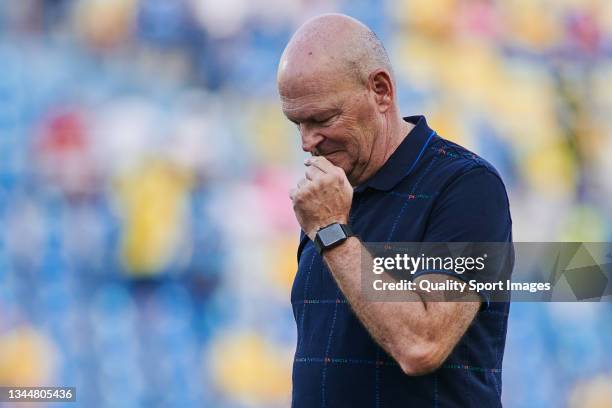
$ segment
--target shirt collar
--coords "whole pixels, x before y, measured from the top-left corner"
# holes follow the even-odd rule
[[[364,191],[368,187],[384,191],[389,191],[412,172],[435,133],[428,125],[424,116],[419,115],[402,118],[406,121],[415,125],[414,127],[403,140],[397,148],[374,176],[355,188],[355,192],[359,192]]]

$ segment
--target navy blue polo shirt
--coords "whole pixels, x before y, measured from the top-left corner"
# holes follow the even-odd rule
[[[501,407],[502,367],[509,303],[484,301],[472,324],[442,366],[432,373],[421,376],[407,376],[390,356],[374,342],[355,314],[310,240],[302,233],[298,254],[298,271],[292,288],[291,299],[298,332],[297,344],[293,367],[293,383],[292,404],[294,408],[331,407],[357,407],[380,408],[403,407]],[[427,124],[423,115],[404,118],[415,126],[384,165],[372,178],[355,188],[349,223],[363,242],[512,242],[511,219],[506,191],[499,174],[489,163],[466,149],[439,136]]]

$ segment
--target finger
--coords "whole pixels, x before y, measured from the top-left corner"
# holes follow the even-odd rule
[[[305,177],[298,182],[297,187],[298,190],[304,187],[309,181]]]
[[[318,177],[319,177],[325,174],[322,170],[317,167],[313,166],[307,166],[306,169],[305,173],[306,179],[310,180],[311,181]]]
[[[316,167],[322,171],[322,172],[327,173],[331,172],[336,167],[323,156],[317,156],[311,157],[306,159],[304,163],[307,166],[312,166]]]

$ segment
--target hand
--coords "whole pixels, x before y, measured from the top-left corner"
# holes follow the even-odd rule
[[[333,223],[347,223],[352,201],[353,189],[342,168],[335,166],[324,157],[318,156],[309,158],[305,162],[306,168],[305,177],[298,182],[297,187],[291,190],[290,195],[296,217],[301,227],[311,240],[315,239],[316,234],[319,229]]]

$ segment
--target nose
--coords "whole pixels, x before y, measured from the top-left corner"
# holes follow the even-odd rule
[[[316,148],[325,138],[324,136],[318,133],[316,129],[309,128],[308,126],[300,125],[300,131],[302,143],[302,147],[303,151],[308,153],[312,153]]]

